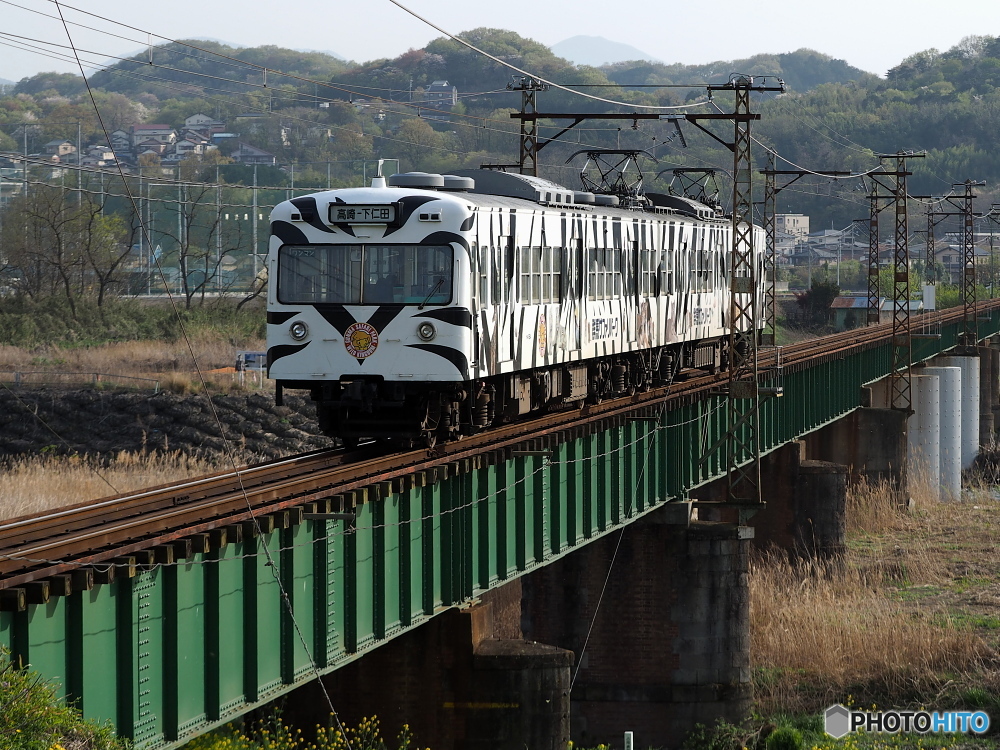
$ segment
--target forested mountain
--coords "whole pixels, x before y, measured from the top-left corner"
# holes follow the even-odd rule
[[[445,37],[392,59],[351,64],[321,53],[305,53],[269,46],[243,50],[207,40],[165,46],[115,64],[90,79],[110,128],[125,128],[141,122],[180,126],[191,114],[202,113],[222,121],[246,143],[274,154],[283,171],[274,170],[273,179],[300,187],[357,184],[376,158],[400,159],[399,168],[437,171],[517,160],[517,122],[508,116],[520,105],[521,93],[507,90],[511,70]],[[782,77],[788,93],[755,97],[754,106],[763,116],[754,126],[755,137],[793,163],[809,169],[866,170],[879,164],[874,154],[910,150],[927,152],[926,158],[912,160],[911,193],[945,193],[952,182],[986,179],[985,202],[1000,177],[1000,131],[995,127],[1000,100],[1000,38],[971,36],[949,51],[926,50],[906,58],[883,79],[809,49],[694,66],[637,61],[600,67],[575,66],[539,43],[509,31],[480,28],[462,36],[499,59],[562,85],[601,84],[580,90],[587,95],[622,102],[617,106],[555,88],[538,93],[538,110],[587,112],[630,111],[637,106],[689,104],[692,112],[710,111],[703,88],[627,88],[641,84],[700,84],[726,81],[733,72]],[[589,147],[645,149],[659,161],[647,165],[647,189],[664,189],[674,166],[733,167],[730,152],[688,124],[682,125],[686,149],[669,121],[586,121],[540,151],[541,174],[577,188],[580,162],[565,164],[571,153]],[[23,123],[33,123],[32,137],[41,144],[53,137],[75,138],[78,120],[89,143],[104,138],[78,75],[46,73],[22,80],[0,102],[0,141],[0,151],[22,151]],[[814,227],[843,226],[868,211],[860,181],[803,180],[780,194],[779,209],[811,214]],[[426,87],[441,79],[457,87],[458,105],[435,111],[426,100]],[[541,136],[554,136],[567,121],[541,122]],[[236,123],[237,115],[263,114],[253,126]],[[713,102],[724,110],[732,104],[724,93],[716,93]],[[722,138],[732,134],[721,122],[710,125]],[[755,146],[757,165],[765,166],[765,149]],[[245,179],[245,172],[226,171],[230,180]]]
[[[717,83],[726,81],[732,73],[780,77],[791,91],[804,92],[826,83],[844,83],[866,76],[865,72],[846,63],[810,49],[803,48],[793,52],[778,54],[760,54],[746,59],[730,61],[718,61],[702,65],[695,65],[628,62],[605,66],[609,79],[618,83],[650,84]]]

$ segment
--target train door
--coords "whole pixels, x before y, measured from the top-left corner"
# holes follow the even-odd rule
[[[577,220],[573,220],[567,233],[562,252],[560,303],[560,318],[559,322],[560,334],[559,346],[564,350],[563,355],[564,360],[573,359],[572,353],[578,353],[581,347],[582,306],[584,293],[583,282],[583,274],[584,264],[582,231]]]
[[[494,278],[494,293],[493,302],[495,311],[496,329],[499,362],[510,362],[514,356],[514,303],[516,299],[516,291],[514,287],[515,272],[514,263],[514,237],[509,235],[499,237],[497,245],[493,251],[496,264],[496,274]]]

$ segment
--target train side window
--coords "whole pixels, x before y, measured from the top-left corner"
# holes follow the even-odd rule
[[[622,262],[622,254],[620,249],[612,248],[589,248],[588,253],[588,299],[599,300],[621,296],[623,289]]]
[[[603,299],[603,275],[602,270],[599,266],[600,259],[599,255],[602,251],[597,248],[588,248],[586,252],[587,282],[587,298],[591,300]]]
[[[542,295],[540,301],[544,303],[560,302],[561,276],[561,264],[560,259],[563,253],[560,248],[544,247],[542,251]]]
[[[519,275],[519,301],[524,304],[534,304],[555,302],[559,301],[561,267],[558,256],[559,250],[551,247],[533,246],[520,248],[519,257],[520,262]]]

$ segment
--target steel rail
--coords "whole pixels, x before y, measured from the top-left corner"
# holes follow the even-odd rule
[[[547,438],[595,423],[653,415],[665,407],[688,404],[723,385],[726,374],[691,377],[673,384],[669,389],[655,389],[631,396],[549,414],[503,426],[432,450],[419,450],[381,455],[370,449],[316,451],[222,473],[79,504],[46,513],[12,519],[0,523],[0,590],[83,567],[108,565],[119,558],[195,535],[251,520],[254,516],[278,513],[341,494],[382,485],[415,473],[434,471],[488,454],[502,455],[532,441]],[[787,372],[802,369],[818,359],[836,358],[884,344],[891,335],[891,323],[839,333],[782,347],[783,367]],[[935,325],[963,319],[962,308],[923,315],[925,323]],[[1000,309],[1000,299],[981,303],[983,311]]]

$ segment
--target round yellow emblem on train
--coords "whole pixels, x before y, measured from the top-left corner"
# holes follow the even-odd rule
[[[378,331],[368,323],[355,322],[346,329],[344,337],[344,344],[349,355],[359,360],[363,360],[375,353],[379,342]]]

